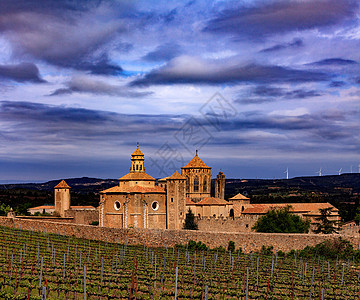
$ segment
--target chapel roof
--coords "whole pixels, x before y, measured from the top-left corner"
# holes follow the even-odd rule
[[[100,193],[104,194],[109,193],[165,193],[165,189],[158,186],[150,187],[137,186],[125,187],[115,186],[111,188],[110,188],[100,192]]]
[[[136,149],[132,154],[132,156],[144,156],[143,152],[139,149],[139,144],[138,144]]]
[[[231,198],[228,199],[230,200],[251,200],[247,197],[246,197],[240,193],[239,193]]]
[[[173,180],[186,180],[186,177],[185,177],[178,173],[178,171],[175,171],[171,176],[166,179]]]
[[[221,206],[228,205],[232,204],[222,199],[213,197],[207,197],[201,200],[201,201],[196,203],[196,205],[202,206],[207,205],[214,205]]]
[[[144,172],[131,172],[118,179],[121,181],[137,181],[135,180],[142,181],[155,181],[155,179],[151,176]]]
[[[195,157],[185,166],[181,168],[202,168],[211,169],[211,167],[209,167],[201,160],[197,154],[196,153]]]
[[[64,181],[66,180],[61,180],[61,182],[53,188],[55,189],[66,188],[70,188],[70,186]]]

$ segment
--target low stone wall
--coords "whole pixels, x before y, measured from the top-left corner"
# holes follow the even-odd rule
[[[68,217],[64,218],[60,217],[44,216],[17,216],[16,219],[31,220],[47,222],[54,222],[59,223],[57,222],[64,223],[74,223],[74,218],[72,217]]]
[[[215,217],[207,218],[206,217],[200,218],[196,218],[196,222],[200,231],[205,231],[228,232],[237,232],[235,233],[244,232],[251,232],[251,229],[255,224],[258,219],[258,216],[241,216],[234,219],[230,217],[222,218],[224,217],[214,218]]]
[[[71,210],[71,209],[65,211],[65,216],[68,218],[74,218],[73,223],[76,224],[90,225],[92,222],[99,221],[99,214],[98,210]]]
[[[275,251],[281,250],[287,252],[293,249],[303,249],[306,245],[313,246],[325,240],[339,237],[339,235],[290,234],[248,233],[233,233],[213,232],[178,230],[142,229],[137,228],[127,229],[106,228],[96,226],[72,224],[49,222],[45,222],[34,220],[0,217],[0,226],[28,230],[45,232],[70,236],[74,236],[80,238],[96,240],[114,243],[142,244],[154,247],[171,247],[177,244],[186,244],[189,240],[200,241],[212,248],[221,246],[227,247],[229,241],[234,241],[236,248],[240,247],[247,252],[252,251],[260,250],[263,245],[268,246],[273,246]],[[355,249],[359,249],[359,237],[347,236],[342,236],[352,243]]]

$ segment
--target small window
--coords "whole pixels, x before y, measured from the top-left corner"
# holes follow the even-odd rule
[[[152,202],[151,206],[154,211],[158,210],[159,208],[159,203],[157,201],[153,201],[155,202]]]
[[[173,202],[173,198],[171,198],[171,202]]]
[[[140,170],[142,170],[142,165],[140,165]]]
[[[246,228],[250,227],[249,226],[249,224],[246,224]]]
[[[138,170],[138,165],[136,165],[136,170]]]
[[[114,206],[115,210],[120,210],[121,206],[121,203],[119,201],[115,201]]]

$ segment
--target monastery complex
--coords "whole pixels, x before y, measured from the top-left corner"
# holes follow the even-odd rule
[[[225,175],[221,172],[217,173],[213,192],[211,188],[211,167],[207,166],[197,153],[191,161],[181,169],[181,174],[177,171],[170,176],[157,180],[146,173],[144,155],[137,145],[136,149],[131,155],[130,172],[119,179],[118,185],[100,192],[100,201],[98,209],[91,206],[70,206],[70,187],[63,179],[55,188],[55,205],[46,207],[48,212],[58,214],[63,219],[68,218],[71,222],[79,224],[89,224],[93,222],[98,222],[100,227],[123,228],[137,228],[172,229],[181,230],[185,222],[186,214],[190,209],[195,215],[199,230],[208,231],[231,232],[249,232],[259,217],[266,214],[272,208],[290,205],[292,212],[304,218],[309,218],[314,226],[317,218],[320,214],[319,209],[331,207],[332,211],[330,218],[339,221],[340,219],[337,208],[328,203],[253,204],[250,199],[240,194],[225,200]],[[30,213],[42,210],[44,207],[29,208]]]

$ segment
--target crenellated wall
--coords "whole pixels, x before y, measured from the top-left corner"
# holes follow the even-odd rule
[[[338,238],[340,235],[290,234],[278,234],[245,232],[241,233],[210,232],[182,230],[147,229],[133,228],[129,229],[109,228],[86,225],[68,224],[64,223],[46,222],[35,220],[0,217],[0,226],[58,234],[113,243],[144,244],[153,247],[171,247],[177,244],[186,244],[191,240],[200,241],[212,248],[221,246],[227,247],[229,241],[234,241],[236,248],[240,247],[247,252],[260,250],[262,245],[274,247],[274,251],[282,250],[287,252],[293,249],[303,249],[306,245],[313,246],[323,241],[330,239]],[[359,249],[359,237],[349,236],[343,235],[342,237],[350,241],[353,245],[355,249]]]

